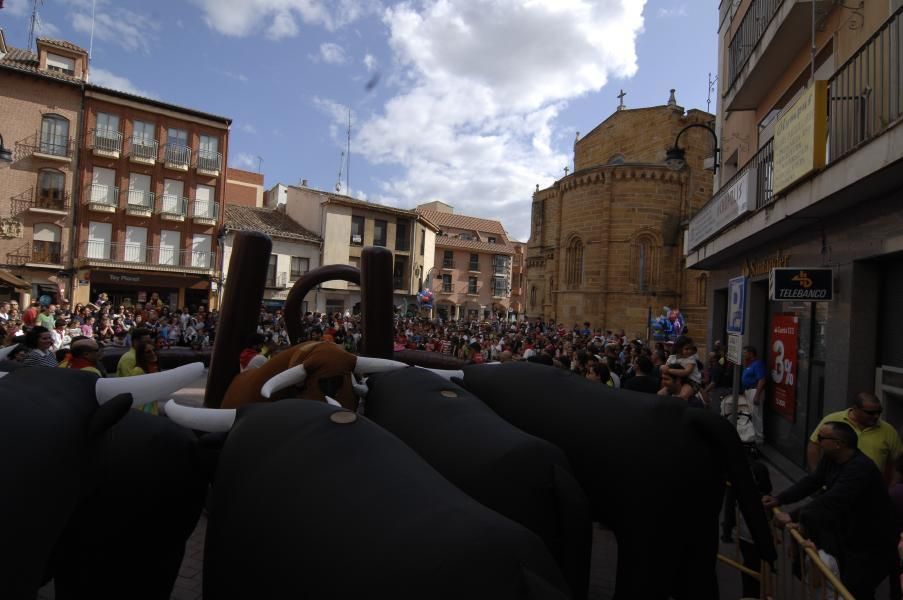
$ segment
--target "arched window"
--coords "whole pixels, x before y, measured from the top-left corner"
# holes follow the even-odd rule
[[[650,233],[642,233],[637,236],[632,244],[632,279],[638,290],[643,292],[654,290],[659,278],[660,260],[662,243]]]
[[[625,158],[623,154],[618,153],[610,157],[607,164],[614,165],[625,164]]]
[[[537,304],[537,289],[535,285],[531,287],[530,294],[530,303],[531,307],[535,307]]]
[[[569,244],[566,251],[566,282],[569,287],[576,287],[582,285],[583,281],[583,251],[584,247],[581,240],[575,237]]]
[[[41,208],[45,208],[64,209],[65,183],[65,175],[60,171],[52,169],[41,169],[38,174],[38,182],[36,198],[36,205]]]
[[[49,223],[37,223],[33,225],[32,244],[32,254],[30,262],[49,264],[61,264],[61,228],[55,224]]]
[[[69,156],[69,121],[61,116],[53,114],[47,114],[42,117],[42,122],[39,148],[41,153],[59,156]]]

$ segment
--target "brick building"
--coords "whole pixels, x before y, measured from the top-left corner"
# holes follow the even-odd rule
[[[684,225],[692,213],[706,202],[712,190],[712,173],[704,167],[713,153],[711,133],[701,128],[692,128],[681,134],[680,147],[686,150],[685,165],[677,170],[666,164],[666,152],[684,128],[692,124],[709,124],[714,116],[699,110],[686,111],[672,97],[667,105],[636,109],[620,109],[574,145],[574,172],[533,195],[530,237],[527,246],[526,317],[541,317],[569,324],[586,321],[646,339],[650,313],[656,317],[665,306],[682,310],[692,335],[705,339],[705,272],[686,275],[683,260]]]
[[[223,223],[223,204],[230,119],[88,84],[84,93],[84,125],[79,147],[78,190],[80,196],[75,215],[76,247],[75,254],[76,282],[73,292],[75,302],[94,300],[100,292],[107,292],[113,302],[141,302],[155,292],[170,306],[215,308],[220,262],[219,234]]]
[[[496,221],[455,214],[452,207],[441,202],[430,202],[416,207],[418,213],[437,225],[441,229],[435,240],[435,266],[432,274],[435,314],[445,319],[489,320],[508,317],[510,311],[512,258],[515,254],[515,250],[500,222]]]
[[[250,207],[264,207],[264,174],[228,167],[226,173],[225,203]]]
[[[11,162],[0,159],[0,299],[16,299],[24,307],[30,300],[41,298],[52,301],[68,294],[69,281],[64,270],[72,263],[72,202],[76,177],[75,139],[78,134],[79,114],[82,98],[81,86],[87,74],[88,62],[86,51],[67,42],[45,39],[37,39],[37,53],[8,46],[0,29],[0,133],[4,146],[12,152]]]

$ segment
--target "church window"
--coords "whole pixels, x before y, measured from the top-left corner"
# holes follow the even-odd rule
[[[533,207],[532,224],[534,233],[539,234],[541,230],[543,222],[544,205],[542,200],[534,202]]]
[[[537,305],[537,290],[536,286],[532,286],[530,292],[530,304],[533,308]]]
[[[584,249],[582,241],[578,238],[574,238],[568,245],[566,253],[566,282],[569,287],[576,287],[582,285],[583,281],[583,251]]]
[[[658,277],[660,265],[661,244],[652,234],[645,233],[637,236],[632,244],[632,279],[638,290],[643,292],[653,290],[658,282]]]

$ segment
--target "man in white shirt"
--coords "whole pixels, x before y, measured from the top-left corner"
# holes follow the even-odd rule
[[[0,322],[4,322],[9,321],[10,303],[5,301],[0,303]]]

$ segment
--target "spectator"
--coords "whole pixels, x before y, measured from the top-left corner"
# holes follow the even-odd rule
[[[131,340],[131,348],[125,353],[120,358],[117,365],[117,375],[123,377],[131,375],[137,365],[137,348],[143,348],[151,342],[151,332],[146,329],[140,328],[132,331]]]
[[[134,344],[132,350],[135,350],[135,365],[128,370],[123,376],[135,376],[156,373],[160,371],[154,343],[147,336],[146,341]],[[155,415],[159,413],[157,402],[155,401],[144,405],[139,409],[144,412]],[[146,336],[140,336],[139,339],[144,339]]]
[[[758,358],[757,351],[754,346],[745,346],[743,350],[743,359],[745,367],[741,376],[741,384],[751,412],[751,420],[755,430],[756,444],[764,443],[763,414],[762,404],[765,398],[765,386],[767,370],[764,361]]]
[[[609,387],[614,388],[614,382],[610,371],[606,364],[602,362],[594,362],[587,371],[585,377],[592,381],[596,381],[603,383]]]
[[[240,369],[243,371],[249,368],[255,368],[260,366],[266,362],[266,357],[262,352],[266,342],[265,336],[261,334],[256,333],[251,335],[245,349],[241,351],[239,359]]]
[[[36,318],[36,324],[46,328],[48,331],[54,329],[56,320],[55,315],[55,306],[51,304],[49,305],[42,306],[40,312]]]
[[[652,375],[653,367],[651,360],[647,356],[641,355],[635,359],[634,366],[635,375],[623,383],[623,388],[634,391],[655,394],[662,388],[660,381]]]
[[[762,500],[766,509],[794,503],[812,496],[809,503],[789,513],[778,512],[775,518],[780,525],[797,529],[801,522],[810,524],[807,529],[815,527],[817,531],[807,531],[807,535],[835,541],[830,545],[839,565],[841,581],[858,600],[874,598],[875,589],[886,576],[897,574],[895,554],[897,534],[889,496],[883,479],[874,462],[858,449],[858,437],[854,429],[846,422],[827,422],[817,431],[817,442],[821,448],[822,457],[815,471],[775,497],[766,494]]]
[[[9,314],[11,306],[9,302],[5,301],[0,303],[0,322],[7,323],[10,319]]]
[[[42,326],[34,326],[25,335],[25,344],[29,350],[23,362],[24,365],[29,366],[57,367],[58,363],[55,353],[52,349],[53,339],[50,330]]]
[[[71,356],[67,365],[68,368],[77,369],[90,372],[102,377],[105,376],[99,367],[100,351],[100,347],[96,341],[91,338],[81,337],[72,341],[70,350]]]
[[[63,319],[57,319],[55,322],[55,326],[51,331],[51,333],[53,340],[52,350],[55,352],[59,350],[68,350],[71,342],[71,337],[66,328],[66,321]]]
[[[41,307],[40,302],[35,301],[31,303],[28,309],[25,310],[22,316],[22,320],[24,324],[29,327],[34,326],[37,322],[37,317],[41,311]]]
[[[818,432],[823,425],[830,422],[846,422],[858,435],[858,447],[865,455],[873,460],[884,478],[887,486],[893,482],[895,460],[903,450],[900,437],[893,426],[881,419],[882,407],[875,395],[862,391],[856,395],[852,404],[848,409],[828,414],[823,418],[810,437],[807,447],[807,461],[810,471],[814,471],[819,461],[820,445],[818,441]]]

